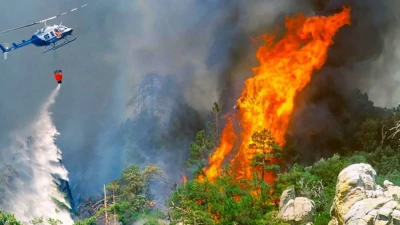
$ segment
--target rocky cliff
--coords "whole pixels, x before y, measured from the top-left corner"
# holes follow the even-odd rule
[[[331,220],[329,225],[385,225],[400,224],[400,205],[397,197],[400,196],[400,187],[394,185],[389,181],[384,181],[383,187],[375,183],[376,171],[368,164],[361,163],[351,165],[342,170],[338,176],[334,201],[331,210]]]

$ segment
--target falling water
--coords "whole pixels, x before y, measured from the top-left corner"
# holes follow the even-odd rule
[[[51,113],[48,109],[53,105],[61,87],[60,83],[40,109],[37,118],[26,129],[15,132],[14,136],[15,140],[14,144],[10,149],[13,153],[15,162],[11,163],[18,173],[17,188],[14,193],[7,197],[9,201],[8,207],[10,212],[15,214],[16,218],[25,224],[29,224],[29,221],[35,218],[42,217],[46,220],[49,218],[57,219],[68,225],[73,223],[70,213],[68,209],[70,207],[63,194],[58,188],[59,178],[68,181],[68,172],[65,167],[61,164],[61,152],[55,144],[55,137],[59,134],[52,121]]]

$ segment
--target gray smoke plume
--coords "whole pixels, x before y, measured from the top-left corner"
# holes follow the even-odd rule
[[[354,135],[360,124],[367,118],[373,118],[377,116],[377,109],[373,106],[390,107],[398,106],[399,100],[399,85],[397,77],[398,65],[398,46],[399,16],[395,9],[399,8],[399,2],[395,1],[351,0],[316,0],[313,7],[317,15],[328,15],[340,10],[342,5],[351,6],[351,25],[341,28],[334,39],[334,43],[329,49],[327,60],[322,69],[315,72],[309,85],[297,96],[296,109],[292,117],[289,133],[295,140],[294,144],[300,152],[303,162],[313,162],[321,157],[330,157],[334,152],[344,153],[357,150],[356,146],[352,149],[345,149],[341,147],[355,141]],[[358,89],[368,94],[369,99],[364,95],[353,90]]]
[[[8,163],[12,163],[12,166],[18,175],[14,182],[16,188],[10,191],[7,195],[1,197],[6,199],[5,204],[1,207],[10,212],[15,214],[18,220],[25,224],[29,224],[29,221],[35,218],[43,217],[47,220],[48,218],[59,219],[65,224],[73,224],[69,210],[70,206],[59,190],[60,178],[68,182],[68,172],[61,163],[61,152],[54,143],[55,137],[59,134],[53,123],[49,109],[54,103],[61,87],[59,84],[50,95],[48,99],[42,107],[39,112],[36,119],[25,129],[17,131],[13,133],[13,145],[3,150],[7,151],[9,156],[13,156],[12,160],[8,159]]]
[[[336,82],[341,84],[350,88],[359,88],[363,91],[368,93],[373,102],[378,106],[391,107],[398,105],[400,96],[399,81],[397,77],[399,54],[398,42],[400,18],[396,9],[400,6],[400,2],[387,0],[383,1],[363,0],[348,1],[344,0],[330,0],[321,5],[322,10],[317,13],[322,14],[330,13],[346,4],[352,6],[351,21],[351,26],[342,29],[335,39],[335,43],[330,50],[329,58],[321,74],[331,74],[336,77]]]

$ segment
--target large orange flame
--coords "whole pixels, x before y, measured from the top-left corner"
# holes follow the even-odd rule
[[[278,143],[283,146],[285,142],[284,137],[293,109],[295,95],[304,88],[311,78],[312,72],[316,69],[320,69],[326,60],[328,48],[333,42],[332,38],[339,29],[346,24],[350,25],[350,8],[344,6],[341,12],[328,17],[322,16],[316,16],[308,18],[301,14],[294,18],[286,18],[287,32],[279,42],[274,43],[275,35],[264,35],[265,45],[258,49],[257,55],[260,65],[252,70],[256,75],[245,81],[245,87],[237,102],[239,109],[236,115],[242,128],[240,148],[231,162],[232,169],[236,172],[238,179],[247,179],[252,177],[252,169],[249,162],[255,153],[248,149],[252,134],[265,128],[270,130]],[[222,163],[226,157],[232,150],[236,137],[232,120],[231,119],[222,132],[221,143],[209,160],[209,166],[205,171],[206,176],[211,180],[215,179],[220,172]],[[270,182],[272,178],[270,174],[263,178]]]

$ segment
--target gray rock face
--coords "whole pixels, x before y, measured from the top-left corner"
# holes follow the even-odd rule
[[[400,196],[400,187],[395,186],[389,181],[384,181],[384,188],[383,188],[375,183],[376,171],[368,164],[361,163],[359,164],[353,164],[342,170],[338,177],[336,188],[336,192],[333,204],[331,208],[331,220],[329,225],[355,225],[359,224],[372,225],[389,225],[400,224],[400,206],[396,196]]]
[[[284,191],[281,196],[281,200],[280,200],[278,217],[284,220],[293,224],[312,224],[315,214],[315,203],[311,200],[307,198],[303,197],[295,197],[295,193],[293,188],[289,188]]]

